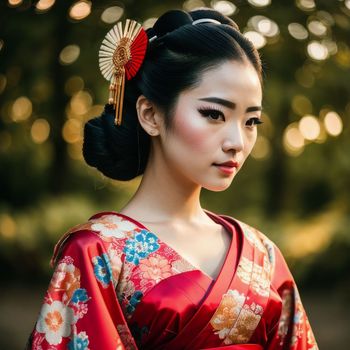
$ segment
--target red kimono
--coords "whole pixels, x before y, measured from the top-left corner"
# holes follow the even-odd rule
[[[317,346],[294,281],[278,248],[259,231],[232,218],[207,212],[212,219],[226,228],[232,238],[224,263],[216,280],[212,278],[192,265],[140,223],[127,216],[113,212],[95,214],[87,223],[76,226],[63,236],[55,248],[52,263],[55,269],[33,332],[28,342],[28,349],[42,350],[46,349],[55,350],[121,350],[142,349],[163,350],[230,349],[234,350],[261,349],[318,350]]]

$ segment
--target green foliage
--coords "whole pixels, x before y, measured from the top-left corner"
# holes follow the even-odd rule
[[[40,13],[31,1],[23,1],[17,6],[10,6],[4,0],[0,5],[0,180],[1,186],[0,209],[0,273],[9,277],[14,273],[23,275],[38,270],[47,271],[47,263],[54,242],[70,226],[84,221],[96,211],[118,209],[134,191],[138,180],[128,183],[113,183],[85,165],[81,158],[81,129],[86,120],[99,114],[107,98],[108,86],[100,74],[97,61],[97,53],[102,38],[112,25],[101,20],[102,12],[115,4],[108,1],[93,2],[90,15],[80,20],[72,19],[69,13],[76,1],[56,1],[52,7]],[[274,2],[269,6],[255,7],[244,1],[236,1],[236,11],[232,16],[243,31],[253,30],[255,16],[266,16],[265,25],[277,23],[278,35],[265,35],[266,45],[260,49],[265,71],[264,92],[265,122],[261,129],[262,142],[257,145],[255,152],[229,190],[222,193],[203,192],[203,206],[211,210],[232,215],[259,227],[284,245],[279,232],[291,222],[303,222],[324,212],[333,204],[345,219],[349,213],[350,196],[348,197],[350,160],[346,151],[350,145],[349,129],[350,97],[349,73],[350,63],[349,33],[350,29],[350,11],[343,1],[317,1],[314,8],[307,9],[302,6],[303,1]],[[307,284],[307,280],[323,260],[324,266],[319,271],[329,271],[335,282],[342,280],[342,272],[349,268],[349,259],[340,258],[348,244],[349,233],[347,227],[344,232],[334,232],[328,247],[310,256],[310,262],[296,272],[300,280]],[[182,8],[183,1],[168,1],[159,2],[147,1],[117,3],[125,10],[122,19],[129,17],[143,22],[158,15],[170,8]],[[315,116],[322,130],[315,140],[303,140],[303,146],[295,149],[288,148],[284,134],[307,113]],[[324,117],[331,110],[340,116],[343,128],[339,136],[332,136],[325,130]],[[299,23],[307,33],[307,38],[298,41],[291,34],[290,23]],[[322,60],[315,58],[322,50],[326,50],[328,56]],[[319,43],[313,54],[308,44]],[[201,1],[185,1],[187,7]],[[314,28],[309,24],[313,21],[320,23]],[[324,34],[315,34],[325,26]],[[207,6],[217,3],[204,1]],[[18,267],[18,259],[25,263]],[[329,259],[334,263],[326,265]]]

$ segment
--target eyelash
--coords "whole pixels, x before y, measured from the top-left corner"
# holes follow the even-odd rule
[[[219,119],[217,118],[213,118],[213,116],[217,117],[221,117],[220,116],[225,120],[224,113],[220,110],[216,108],[210,107],[212,108],[199,108],[198,111],[205,117],[212,120],[216,121]],[[261,124],[264,122],[259,119],[261,118],[253,117],[248,120],[246,125],[250,127]],[[248,124],[249,122],[253,122],[253,124]]]

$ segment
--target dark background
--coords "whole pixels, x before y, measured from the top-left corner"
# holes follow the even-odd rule
[[[132,1],[42,1],[0,0],[0,299],[0,347],[7,350],[23,348],[27,337],[34,325],[51,273],[49,261],[55,241],[70,227],[85,220],[97,211],[119,209],[135,191],[140,179],[127,182],[111,181],[83,163],[81,152],[83,123],[101,112],[108,95],[108,82],[103,79],[98,68],[98,50],[104,36],[116,21],[132,18],[148,26],[163,12],[172,8],[190,9],[201,6],[212,6],[231,16],[239,26],[260,48],[265,73],[264,90],[264,121],[257,144],[245,167],[227,191],[220,193],[203,191],[202,206],[215,212],[228,214],[259,228],[277,243],[283,252],[297,281],[303,301],[321,349],[346,349],[350,341],[350,318],[347,306],[350,300],[350,195],[350,130],[350,1],[321,1],[305,0],[272,2],[261,0],[239,1]]]

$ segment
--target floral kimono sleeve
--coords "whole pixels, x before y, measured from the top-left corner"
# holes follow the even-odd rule
[[[28,343],[28,349],[53,350],[73,349],[88,350],[102,349],[107,350],[118,350],[137,349],[127,327],[115,293],[115,286],[117,282],[118,272],[114,270],[115,265],[111,264],[106,244],[93,232],[85,230],[72,234],[64,243],[58,260],[33,332]]]
[[[269,338],[269,345],[266,349],[273,350],[277,349],[300,350],[319,350],[316,342],[304,308],[302,304],[298,290],[292,275],[286,263],[284,258],[278,248],[274,245],[274,271],[272,279],[272,283],[273,289],[277,291],[282,301],[281,310],[281,315],[274,328],[270,331]]]

